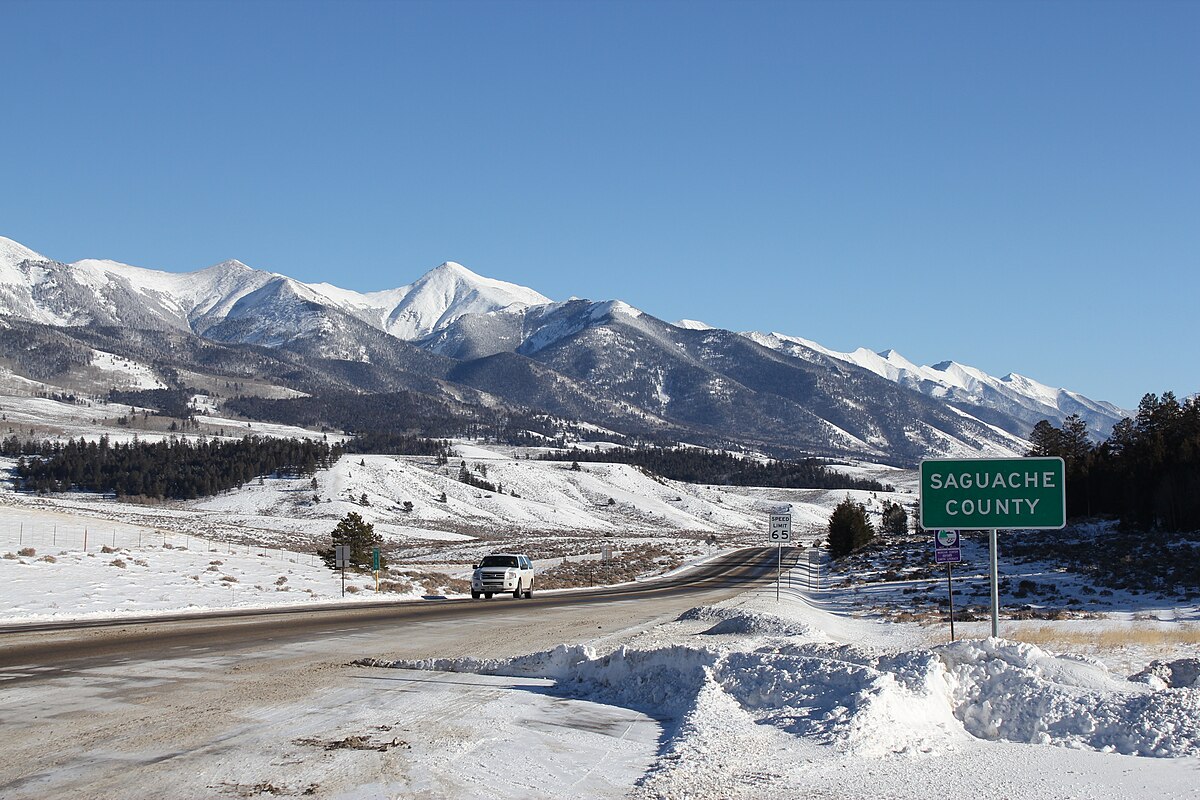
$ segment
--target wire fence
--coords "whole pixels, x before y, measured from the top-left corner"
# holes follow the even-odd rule
[[[319,562],[315,552],[302,552],[276,547],[267,547],[249,542],[222,541],[189,534],[101,520],[75,521],[68,518],[55,522],[15,513],[0,513],[0,549],[16,553],[29,548],[39,552],[96,552],[105,549],[135,551],[171,548],[233,554],[255,554],[291,563],[315,565]]]

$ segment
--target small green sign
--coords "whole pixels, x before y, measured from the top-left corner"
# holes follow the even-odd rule
[[[373,560],[373,569],[377,572],[380,568],[380,548],[377,547],[372,550]]]
[[[1065,468],[1063,459],[1055,457],[1031,457],[1025,458],[973,459],[927,459],[920,464],[921,526],[927,529],[1060,529],[1066,525]]]

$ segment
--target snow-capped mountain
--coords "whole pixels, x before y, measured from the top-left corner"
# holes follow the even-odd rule
[[[228,261],[190,273],[173,273],[104,260],[87,259],[68,264],[53,261],[9,239],[0,236],[0,312],[50,325],[135,325],[148,328],[173,328],[231,341],[231,331],[238,331],[238,341],[277,347],[293,337],[309,335],[322,324],[312,313],[318,307],[335,309],[399,339],[410,340],[429,335],[464,316],[550,303],[549,299],[531,289],[477,275],[458,263],[445,262],[409,285],[365,294],[327,284],[306,284],[286,276],[254,269],[238,261]]]
[[[534,290],[478,275],[450,261],[399,288],[363,294],[324,283],[308,284],[231,260],[191,273],[174,273],[91,259],[65,265],[0,236],[0,316],[53,328],[55,336],[28,326],[0,325],[0,361],[35,366],[40,380],[69,374],[62,365],[76,364],[98,349],[142,361],[169,378],[178,370],[242,380],[250,363],[256,373],[296,391],[321,393],[335,387],[369,393],[409,390],[451,400],[544,412],[605,427],[632,437],[750,447],[767,452],[866,456],[910,462],[924,455],[1008,455],[1022,452],[1034,423],[1078,412],[1100,433],[1125,414],[1120,409],[1014,375],[999,379],[954,363],[919,368],[893,351],[838,353],[807,340],[775,334],[735,334],[690,319],[669,324],[618,300],[554,302]]]
[[[1023,436],[1039,421],[1045,419],[1059,425],[1070,414],[1078,414],[1097,438],[1107,438],[1114,424],[1132,413],[1106,402],[1093,400],[1066,389],[1050,387],[1014,372],[999,379],[976,368],[949,361],[930,366],[918,366],[892,349],[877,353],[863,347],[849,353],[833,351],[807,339],[776,333],[747,332],[742,335],[762,345],[808,361],[816,353],[857,365],[885,378],[974,414]],[[1022,424],[1016,430],[981,409],[997,412]]]

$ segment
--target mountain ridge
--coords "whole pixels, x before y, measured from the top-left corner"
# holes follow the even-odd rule
[[[444,262],[403,287],[362,294],[325,283],[310,284],[230,260],[188,273],[174,273],[89,258],[70,264],[53,261],[12,240],[0,236],[0,313],[51,326],[105,326],[186,332],[229,345],[262,345],[326,364],[320,369],[366,391],[403,387],[453,394],[459,385],[511,404],[528,405],[533,397],[554,413],[595,415],[583,421],[652,434],[653,430],[697,431],[713,442],[723,438],[760,446],[882,457],[892,452],[910,460],[922,454],[1018,453],[1034,424],[1044,418],[1058,424],[1070,413],[1081,413],[1097,437],[1124,415],[1117,407],[1011,373],[1000,379],[952,361],[921,368],[894,351],[839,353],[809,340],[783,334],[724,331],[690,319],[669,324],[619,300],[592,301],[575,298],[556,302],[527,287],[481,276],[456,262]]]

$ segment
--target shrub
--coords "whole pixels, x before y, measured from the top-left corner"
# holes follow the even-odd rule
[[[18,556],[27,557],[32,557],[36,555],[36,550],[32,547],[28,547],[18,550]]]

